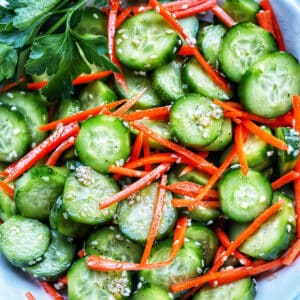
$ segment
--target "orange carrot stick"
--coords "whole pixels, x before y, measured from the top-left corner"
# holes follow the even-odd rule
[[[134,121],[146,118],[146,119],[157,120],[169,120],[169,118],[170,106],[166,106],[164,107],[160,107],[143,110],[139,110],[122,116],[123,119],[128,122]]]
[[[150,148],[149,137],[146,135],[144,135],[143,144],[143,153],[145,158],[149,157],[150,156],[151,156]],[[151,166],[150,164],[146,164],[145,167],[145,171],[149,172],[150,170],[151,172]]]
[[[281,150],[286,150],[288,149],[288,145],[286,143],[279,139],[268,133],[251,121],[246,119],[242,119],[242,124],[250,131],[259,137],[267,143]]]
[[[27,299],[28,300],[36,300],[36,299],[32,294],[31,292],[27,291],[25,294],[25,295]]]
[[[235,132],[234,140],[236,148],[236,150],[238,158],[241,168],[243,175],[247,175],[248,171],[248,163],[243,149],[244,139],[243,128],[241,124],[237,126]]]
[[[126,9],[122,11],[123,12],[118,15],[120,16],[117,16],[116,23],[116,29],[118,29],[127,18],[131,16],[132,11],[132,7],[131,9],[130,7]]]
[[[189,165],[188,165],[183,169],[182,170],[178,176],[179,177],[183,176],[187,173],[193,170],[194,168],[193,166]],[[209,154],[209,152],[207,151],[200,151],[198,155],[205,159],[206,159]]]
[[[161,220],[162,215],[163,211],[164,202],[165,194],[165,190],[164,188],[160,186],[158,190],[153,216],[150,229],[149,232],[147,241],[144,250],[140,263],[141,265],[146,264],[147,261],[150,255],[152,247],[156,237]],[[161,185],[166,185],[167,181],[167,176],[163,175],[161,179]]]
[[[286,265],[291,265],[298,256],[300,253],[300,239],[297,239],[289,249],[283,258],[283,264]]]
[[[68,283],[67,279],[67,275],[63,276],[64,277],[59,278],[58,282],[59,282],[66,286]]]
[[[149,173],[147,172],[138,170],[134,170],[126,168],[113,165],[109,166],[108,170],[110,173],[117,174],[122,176],[135,177],[143,177]]]
[[[16,82],[13,82],[8,84],[4,86],[0,89],[0,93],[3,93],[15,87],[26,80],[24,79],[26,78],[22,77]]]
[[[130,157],[128,161],[128,163],[136,160],[140,157],[141,152],[143,144],[143,136],[144,136],[142,132],[139,132],[137,136],[134,144],[132,150]]]
[[[14,188],[12,187],[8,184],[6,182],[0,181],[0,189],[4,191],[9,197],[13,199],[14,195]]]
[[[213,174],[217,169],[214,165],[208,162],[204,159],[197,155],[191,151],[180,146],[164,138],[141,123],[136,121],[135,122],[131,122],[131,126],[138,130],[143,132],[156,141],[167,148],[168,148],[178,153],[184,158],[189,161],[194,165],[197,167],[199,167],[209,174]]]
[[[79,122],[83,121],[88,118],[99,114],[105,109],[111,109],[116,107],[122,104],[127,101],[124,99],[103,105],[98,106],[94,108],[81,112],[79,112],[73,115],[65,117],[65,118],[53,121],[53,122],[43,125],[39,127],[39,130],[43,131],[47,131],[56,129],[58,125],[63,124],[61,125],[66,125],[70,124],[74,122]]]
[[[265,11],[259,12],[256,14],[257,23],[258,21],[259,26],[268,31],[272,34],[275,39],[276,39],[276,34],[273,23],[273,16],[271,11],[269,10]]]
[[[121,191],[108,198],[105,202],[99,204],[99,209],[104,209],[110,206],[127,198],[131,195],[139,191],[151,183],[156,180],[164,173],[168,171],[170,167],[170,163],[163,163],[154,169],[146,175],[127,187]]]
[[[44,289],[51,297],[54,300],[64,300],[64,297],[59,294],[51,285],[44,281],[39,282]]]
[[[76,137],[72,136],[66,140],[59,145],[54,151],[48,159],[46,163],[46,165],[53,166],[55,166],[57,162],[62,154],[64,152],[75,144],[75,138]]]
[[[289,172],[283,175],[283,176],[272,182],[272,187],[274,190],[278,189],[283,186],[295,180],[300,178],[300,173],[292,170],[292,171]]]
[[[219,5],[215,5],[212,9],[213,14],[223,23],[229,28],[235,25],[236,23],[231,17],[231,16],[226,13]]]
[[[171,202],[174,207],[179,208],[187,207],[191,205],[192,205],[195,200],[193,199],[187,199],[173,198]],[[219,208],[220,204],[220,202],[218,201],[201,201],[197,204],[200,206],[207,208]]]

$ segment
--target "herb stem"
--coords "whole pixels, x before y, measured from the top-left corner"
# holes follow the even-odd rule
[[[46,31],[45,35],[48,35],[54,33],[66,20],[68,15],[66,14],[65,14],[51,27],[50,27],[48,31]]]

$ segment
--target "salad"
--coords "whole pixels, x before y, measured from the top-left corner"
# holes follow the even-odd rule
[[[168,2],[154,0],[135,6],[122,7],[118,0],[98,0],[92,5],[85,0],[77,1],[10,1],[0,4],[0,202],[0,251],[10,264],[32,276],[53,299],[85,300],[156,299],[227,299],[255,299],[255,277],[291,265],[300,253],[300,163],[299,159],[300,135],[300,66],[296,58],[287,52],[271,5],[268,0],[227,0],[220,6],[213,0],[180,0]],[[213,22],[204,21],[207,11],[214,14]],[[29,300],[37,299],[30,290],[23,294]]]

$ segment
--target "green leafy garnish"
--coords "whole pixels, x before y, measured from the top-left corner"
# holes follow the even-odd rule
[[[7,79],[12,77],[15,71],[16,66],[18,59],[17,52],[12,46],[8,46],[3,44],[0,44],[0,81],[4,80],[2,79]]]

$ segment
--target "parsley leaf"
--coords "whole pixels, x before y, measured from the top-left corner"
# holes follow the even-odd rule
[[[82,58],[70,32],[66,30],[66,33],[43,36],[36,39],[33,44],[29,59],[27,62],[25,67],[28,74],[37,74],[39,75],[45,72],[49,75],[55,74],[47,86],[43,90],[43,94],[51,101],[69,97],[73,93],[72,80],[83,73],[90,73],[90,70],[88,66]]]
[[[18,59],[17,51],[12,47],[4,44],[0,44],[0,81],[11,78],[14,74],[16,66]]]

